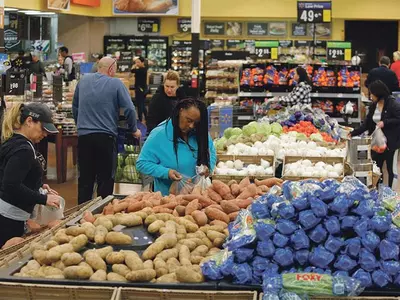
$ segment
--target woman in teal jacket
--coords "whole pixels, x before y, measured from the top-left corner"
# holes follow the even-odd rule
[[[162,123],[152,131],[142,149],[137,162],[137,170],[142,173],[154,177],[155,183],[154,190],[159,191],[164,195],[168,195],[170,187],[173,181],[179,181],[185,178],[190,178],[196,175],[196,166],[202,165],[206,166],[204,175],[208,176],[215,166],[216,162],[216,152],[211,138],[208,132],[208,116],[207,109],[204,103],[200,101],[192,99],[184,99],[177,104],[170,118]]]

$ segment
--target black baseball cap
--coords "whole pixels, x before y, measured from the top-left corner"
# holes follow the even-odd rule
[[[53,115],[51,111],[47,105],[40,103],[32,103],[28,104],[24,104],[21,114],[26,118],[31,116],[33,120],[39,121],[41,122],[43,127],[48,133],[52,134],[56,134],[59,132],[55,126],[53,122],[52,115]]]

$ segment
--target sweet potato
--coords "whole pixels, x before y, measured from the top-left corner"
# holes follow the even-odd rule
[[[246,199],[236,199],[235,201],[237,206],[238,206],[242,209],[246,209],[248,206],[252,204],[253,200],[250,198]]]
[[[209,198],[214,201],[218,203],[221,201],[222,201],[222,196],[220,195],[210,187],[210,188],[207,189]]]
[[[112,203],[109,203],[108,205],[104,207],[103,211],[103,215],[107,215],[114,214],[114,209]]]
[[[202,189],[200,185],[196,185],[193,189],[191,193],[193,195],[201,195],[201,193]]]
[[[224,211],[225,213],[229,215],[231,213],[239,211],[241,209],[236,205],[235,201],[230,201],[225,200],[221,201],[220,205]]]
[[[260,188],[263,193],[267,193],[269,190],[269,188],[265,185],[259,185],[258,187]]]
[[[253,197],[257,195],[257,186],[254,184],[250,184],[244,189],[238,197],[240,199],[246,199],[250,197]]]
[[[127,212],[134,212],[142,210],[144,207],[143,202],[139,202],[135,203],[130,203],[127,209]]]
[[[232,199],[227,199],[233,195],[231,195],[231,191],[228,185],[219,180],[213,180],[212,185],[212,189],[220,195],[223,199],[227,200],[231,200]]]
[[[0,249],[5,249],[18,244],[24,241],[24,239],[20,237],[15,237],[10,239],[3,245],[4,246]]]
[[[256,185],[259,186],[264,185],[268,187],[269,188],[273,187],[275,185],[280,185],[284,182],[283,181],[282,179],[274,178],[268,178],[270,179],[265,179],[260,181],[256,179],[255,182]]]
[[[89,211],[85,211],[83,214],[83,218],[82,216],[83,220],[85,220],[87,222],[94,223],[96,219],[94,218],[93,214]]]
[[[113,205],[114,213],[114,214],[119,212],[124,211],[128,208],[129,204],[130,203],[123,200],[122,200],[117,203]]]
[[[212,208],[217,209],[223,212],[223,211],[222,207],[218,204],[214,204],[208,207]]]
[[[229,225],[225,222],[219,220],[215,220],[211,222],[210,223],[211,227],[212,226],[216,225],[221,226],[224,228],[227,228],[228,226]]]
[[[240,189],[239,184],[235,183],[236,184],[233,184],[230,186],[231,192],[234,197],[238,196],[240,193]]]
[[[239,213],[239,211],[235,211],[237,212],[233,212],[228,215],[229,217],[231,222],[233,222],[235,220]]]
[[[205,210],[205,212],[207,216],[210,220],[218,220],[222,221],[226,223],[229,223],[229,216],[225,213],[214,208],[208,207]]]
[[[158,206],[162,208],[175,209],[176,206],[178,206],[178,202],[176,201],[173,201],[169,202],[165,204],[160,205]],[[156,208],[155,206],[154,208]]]
[[[191,215],[192,213],[193,212],[199,209],[200,208],[198,199],[195,199],[193,200],[186,206],[185,211],[185,215]]]
[[[198,210],[194,210],[191,215],[195,219],[196,223],[200,226],[203,226],[207,224],[208,220],[207,215],[203,212]]]
[[[239,184],[240,192],[242,192],[249,184],[250,186],[250,181],[248,177],[247,177],[243,179],[242,179],[240,183]]]
[[[62,220],[52,220],[54,221],[50,221],[47,225],[48,228],[53,228],[57,226],[62,223]]]
[[[165,208],[158,206],[159,207],[154,207],[153,209],[154,213],[163,213],[172,214],[173,212],[173,210],[171,209]]]
[[[41,229],[41,225],[34,221],[35,220],[30,219],[28,221],[27,219],[26,225],[30,232],[34,232],[32,233],[39,232]]]

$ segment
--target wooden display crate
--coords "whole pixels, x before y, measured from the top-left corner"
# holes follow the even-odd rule
[[[245,291],[218,291],[184,290],[151,289],[129,288],[119,288],[116,294],[116,297],[112,300],[181,300],[185,299],[196,300],[257,300],[257,292]]]
[[[51,300],[55,299],[60,300],[110,300],[115,299],[117,292],[117,288],[97,286],[98,287],[76,286],[65,286],[51,285],[35,284],[9,283],[4,283],[0,283],[0,300],[7,300],[11,299],[16,300]]]
[[[244,178],[249,177],[250,181],[256,179],[261,180],[275,177],[275,156],[261,156],[239,155],[230,155],[224,154],[222,155],[218,155],[218,162],[225,162],[230,160],[233,161],[237,160],[241,160],[245,165],[252,164],[261,165],[261,159],[269,162],[273,170],[273,175],[263,175],[247,176],[217,175],[213,174],[212,179],[221,181],[226,183],[232,180],[240,181]]]
[[[307,179],[320,179],[320,177],[312,177],[292,176],[285,176],[286,170],[286,165],[289,164],[294,163],[301,160],[309,160],[313,163],[322,162],[329,164],[335,164],[339,163],[343,165],[343,171],[341,176],[333,179],[342,180],[344,176],[344,165],[345,161],[343,157],[316,157],[294,156],[285,156],[283,163],[282,175],[283,173],[282,179],[287,180],[295,181]]]

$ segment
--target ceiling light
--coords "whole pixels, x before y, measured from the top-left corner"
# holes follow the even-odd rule
[[[28,13],[24,13],[27,15],[54,15],[57,13],[51,12],[36,12],[32,13],[34,12],[30,12]]]
[[[18,9],[14,8],[6,8],[8,7],[4,8],[4,11],[7,11],[5,12],[10,11],[18,11]]]
[[[39,13],[39,11],[31,10],[21,10],[18,12],[27,14],[32,13]]]

